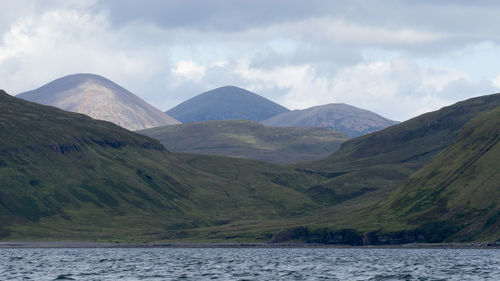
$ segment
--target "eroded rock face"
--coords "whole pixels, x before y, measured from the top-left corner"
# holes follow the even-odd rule
[[[26,100],[56,107],[69,111],[85,114],[96,119],[108,121],[130,130],[137,130],[166,125],[180,124],[180,122],[152,106],[122,87],[103,77],[92,74],[74,74],[57,79],[37,89],[23,93],[17,96]]]

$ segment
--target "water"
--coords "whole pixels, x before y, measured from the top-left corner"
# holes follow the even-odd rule
[[[208,248],[164,248],[62,249],[0,249],[0,280],[462,280],[500,280],[500,250],[488,249],[340,249],[335,248],[321,249],[302,249]]]

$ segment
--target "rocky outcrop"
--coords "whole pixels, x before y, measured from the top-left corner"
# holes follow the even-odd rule
[[[439,243],[444,241],[459,230],[459,227],[443,222],[435,222],[424,224],[412,230],[405,230],[392,232],[384,231],[361,232],[353,229],[348,229],[334,230],[327,228],[318,228],[316,229],[302,226],[284,230],[274,235],[269,243],[301,242],[319,244],[346,245],[356,246],[367,245],[396,245],[412,243]]]

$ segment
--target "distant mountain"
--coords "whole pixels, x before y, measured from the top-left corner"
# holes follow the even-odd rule
[[[55,80],[37,89],[19,94],[17,97],[30,101],[53,106],[70,111],[85,114],[96,119],[109,121],[130,130],[136,130],[165,125],[179,124],[180,122],[157,109],[122,87],[107,79],[101,76],[93,74],[73,74]]]
[[[166,112],[167,113],[183,123],[192,122],[198,122],[216,120],[241,119],[260,122],[273,116],[289,111],[288,109],[263,97],[244,89],[232,86],[224,86],[198,95],[174,107]]]
[[[223,120],[217,121],[195,122],[172,126],[164,126],[142,130],[137,132],[157,139],[169,150],[175,152],[182,152],[219,155],[246,158],[279,163],[286,163],[302,161],[310,161],[325,158],[337,150],[341,143],[349,139],[344,134],[323,128],[273,127],[266,127],[257,122],[244,120]]]
[[[385,118],[375,113],[342,103],[332,103],[330,104],[316,106],[302,110],[295,110],[280,114],[263,121],[262,123],[267,126],[294,127],[323,127],[345,133],[348,137],[355,137],[383,129],[389,126],[399,123]]]

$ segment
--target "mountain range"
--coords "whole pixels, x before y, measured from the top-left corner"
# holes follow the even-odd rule
[[[457,241],[500,241],[498,157],[500,94],[476,97],[345,142],[334,154],[322,160],[288,165],[277,165],[253,160],[184,153],[171,153],[156,140],[86,116],[21,100],[0,91],[0,176],[2,180],[0,191],[0,238],[14,240],[74,240],[139,242],[144,241],[199,241],[274,242],[297,241],[354,245]]]
[[[316,106],[302,110],[295,110],[283,113],[272,117],[262,122],[265,126],[294,127],[321,127],[330,129],[345,133],[348,137],[356,137],[380,130],[398,123],[398,122],[387,119],[379,115],[369,111],[345,104],[339,103],[333,103],[329,104]]]
[[[19,94],[17,97],[30,101],[53,106],[66,110],[85,114],[96,119],[109,121],[130,130],[136,130],[165,125],[179,124],[180,122],[152,106],[122,87],[111,81],[101,76],[93,74],[73,74],[55,80],[37,89]]]
[[[0,191],[0,238],[19,240],[29,239],[123,241],[249,241],[273,242],[296,241],[343,244],[389,244],[415,242],[469,241],[496,241],[500,239],[498,179],[498,154],[500,94],[475,97],[344,142],[336,152],[322,160],[286,165],[277,165],[253,160],[187,153],[172,153],[156,140],[86,116],[18,99],[0,91],[0,176],[2,180]],[[268,128],[249,121],[234,120],[195,123],[172,127],[174,131],[162,134],[180,134],[183,129],[203,140],[218,130],[228,139],[238,139],[256,151],[267,148],[273,141],[272,136],[281,129],[296,153],[300,134],[309,135],[313,129],[295,128]],[[72,93],[63,84],[53,83],[55,93]],[[210,145],[224,144],[224,139],[214,136]],[[253,135],[247,133],[245,128],[251,128]],[[47,90],[46,97],[53,95]]]
[[[268,127],[254,121],[242,120],[222,120],[220,121],[212,121],[185,123],[180,125],[158,127],[137,131],[137,132],[159,140],[167,149],[174,152],[197,153],[238,157],[280,163],[286,163],[317,160],[325,158],[337,150],[342,142],[349,140],[344,134],[324,128],[296,127]]]
[[[221,87],[198,95],[178,105],[164,113],[144,101],[129,91],[106,78],[93,74],[74,74],[59,78],[37,89],[19,94],[18,97],[31,101],[60,108],[66,110],[85,114],[97,119],[109,121],[130,130],[138,130],[161,126],[180,124],[179,120],[183,122],[197,122],[221,120],[235,120],[240,119],[261,122],[266,126],[275,127],[323,127],[341,132],[350,137],[354,137],[376,131],[397,123],[365,110],[343,104],[331,104],[313,107],[307,109],[290,111],[284,107],[261,96],[241,88],[230,86]]]

